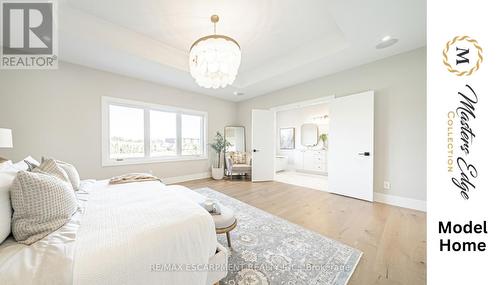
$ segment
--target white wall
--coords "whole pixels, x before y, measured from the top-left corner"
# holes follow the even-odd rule
[[[328,96],[334,94],[340,97],[371,89],[375,91],[375,119],[374,188],[376,192],[419,200],[426,200],[426,51],[424,47],[415,50],[341,72],[317,79],[245,101],[238,103],[238,122],[251,130],[251,109],[267,109],[278,106],[306,100]],[[383,190],[383,180],[391,181],[392,185],[392,190]],[[251,134],[247,133],[247,145],[251,145]]]
[[[237,104],[177,89],[62,62],[58,70],[26,71],[0,71],[0,127],[12,128],[14,133],[14,149],[0,151],[0,156],[18,160],[29,154],[39,159],[42,155],[55,157],[76,164],[84,178],[104,178],[127,172],[152,170],[156,175],[163,177],[173,177],[205,172],[210,168],[208,160],[109,167],[101,167],[101,96],[109,96],[208,111],[210,140],[216,130],[223,131],[224,125],[242,125],[246,127],[247,149],[251,149],[251,110],[257,108],[266,109],[295,102],[332,95],[343,96],[371,89],[375,90],[375,192],[422,200],[426,200],[426,56],[425,47],[416,50],[314,80],[242,102]],[[383,189],[383,180],[392,182],[392,189],[388,191]]]
[[[0,127],[13,128],[14,149],[0,149],[0,156],[15,160],[19,160],[30,154],[38,159],[42,156],[49,156],[74,163],[84,178],[105,178],[128,172],[152,170],[154,174],[160,177],[172,177],[209,172],[209,160],[174,162],[123,166],[101,167],[101,96],[116,97],[199,110],[208,112],[208,132],[210,140],[218,129],[222,133],[225,125],[234,125],[236,105],[230,102],[165,86],[113,74],[67,63],[61,62],[58,70],[23,71],[19,70],[0,71]]]
[[[328,133],[328,119],[320,121],[318,120],[313,120],[313,117],[329,115],[329,104],[319,104],[285,111],[280,111],[276,113],[276,128],[277,126],[276,135],[277,133],[276,142],[276,151],[277,155],[286,156],[288,159],[289,168],[294,168],[294,152],[298,150],[306,148],[301,145],[301,126],[306,123],[313,123],[319,126],[318,127],[319,135],[323,133]],[[280,136],[279,132],[280,128],[288,128],[290,127],[295,128],[295,150],[281,149],[279,144],[280,140]],[[316,147],[321,149],[323,145],[321,141],[318,140],[318,146]]]

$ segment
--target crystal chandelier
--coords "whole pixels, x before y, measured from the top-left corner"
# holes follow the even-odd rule
[[[205,88],[223,88],[233,83],[237,75],[241,60],[241,50],[239,44],[233,39],[227,36],[216,34],[216,24],[219,20],[218,15],[211,15],[211,21],[214,25],[214,34],[203,37],[197,40],[191,45],[189,58],[190,62],[190,72],[198,85]]]

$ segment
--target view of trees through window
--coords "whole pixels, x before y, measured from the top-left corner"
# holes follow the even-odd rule
[[[125,107],[121,106],[109,105],[109,119],[110,131],[109,135],[110,139],[110,158],[117,159],[143,157],[145,156],[144,147],[144,110],[142,109]]]
[[[177,138],[176,140],[177,126],[176,120],[177,114],[175,113],[171,113],[159,111],[150,111],[150,151],[152,157],[165,156],[173,156],[177,155]]]
[[[201,154],[202,149],[201,140],[201,133],[200,129],[202,128],[202,117],[198,116],[188,115],[182,115],[182,155],[197,155]]]
[[[109,155],[110,159],[140,158],[157,157],[168,157],[198,155],[203,155],[204,149],[203,144],[204,116],[178,113],[174,111],[170,111],[151,110],[140,107],[133,107],[113,105],[109,105],[109,134],[110,144]],[[145,114],[149,114],[149,124],[145,125]],[[149,143],[149,149],[144,148]],[[177,146],[180,140],[181,146]],[[149,138],[145,136],[149,134]]]

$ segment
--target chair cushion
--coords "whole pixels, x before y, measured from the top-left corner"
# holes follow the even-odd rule
[[[232,168],[234,172],[241,171],[249,171],[251,170],[251,166],[247,164],[234,164]]]
[[[212,215],[215,225],[216,228],[219,229],[226,228],[230,226],[234,223],[236,219],[235,218],[234,211],[231,209],[220,205],[221,214],[219,215]]]

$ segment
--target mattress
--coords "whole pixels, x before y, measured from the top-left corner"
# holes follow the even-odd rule
[[[78,194],[80,207],[70,222],[52,234],[30,246],[18,244],[10,238],[0,246],[0,284],[194,284],[206,284],[207,272],[202,265],[208,263],[215,253],[217,245],[215,230],[212,217],[198,203],[205,198],[183,186],[166,186],[159,182],[145,182],[116,185],[108,185],[107,181],[86,182],[85,191]]]

